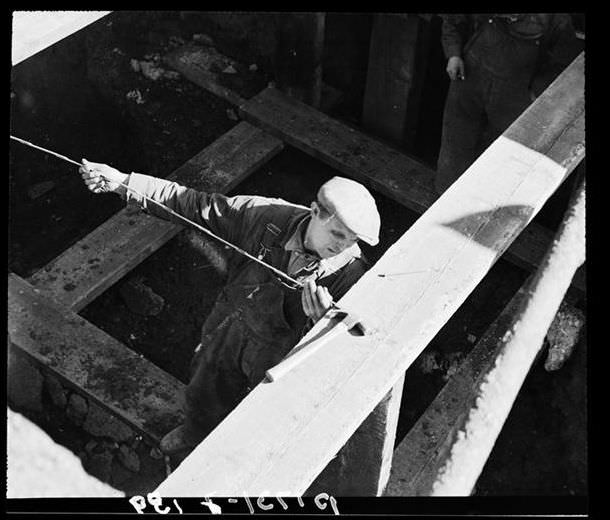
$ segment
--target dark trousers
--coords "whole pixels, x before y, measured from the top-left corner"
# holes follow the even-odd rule
[[[492,142],[504,132],[510,125],[531,103],[528,87],[528,81],[511,78],[498,78],[480,67],[466,66],[466,80],[456,80],[451,82],[444,110],[442,134],[435,184],[436,190],[440,195],[457,179]]]
[[[296,333],[285,320],[283,308],[284,296],[277,283],[263,282],[252,284],[242,283],[226,287],[219,297],[203,328],[201,344],[197,349],[191,363],[191,378],[185,393],[185,417],[186,435],[199,441],[209,434],[265,376],[265,371],[281,361],[297,341]]]

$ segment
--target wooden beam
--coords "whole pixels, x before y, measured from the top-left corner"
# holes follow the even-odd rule
[[[357,337],[346,334],[338,336],[281,379],[270,384],[259,384],[156,490],[163,496],[243,496],[299,496],[303,493],[469,295],[501,255],[584,155],[584,55],[580,55],[518,120],[480,156],[460,179],[446,191],[350,290],[338,303],[378,327],[376,335]],[[532,128],[532,149],[505,136],[518,135],[526,142],[526,129],[535,126],[535,121],[550,121],[543,141]],[[307,341],[319,334],[324,324],[317,323],[301,342]]]
[[[289,144],[322,161],[346,175],[354,177],[385,195],[420,213],[429,207],[437,197],[432,189],[434,170],[398,151],[351,128],[303,103],[283,94],[279,90],[269,87],[240,107],[240,113],[247,120]]]
[[[433,185],[434,171],[423,164],[323,114],[304,104],[284,95],[276,89],[268,88],[240,107],[240,112],[245,119],[310,155],[322,161],[346,175],[355,178],[371,188],[418,213],[426,211],[438,198]],[[532,222],[508,249],[506,259],[522,267],[535,269],[543,258],[552,240],[552,232]],[[546,135],[546,129],[551,122],[547,121],[543,123],[532,122],[529,127],[536,128],[540,136]],[[585,291],[584,273],[580,272],[573,282],[575,286],[581,293]]]
[[[12,64],[14,65],[47,48],[112,12],[113,11],[13,11],[12,16]]]
[[[142,212],[135,208],[127,206],[29,278],[31,284],[75,311],[79,311],[133,268],[182,230],[183,226],[165,221]],[[210,192],[228,192],[264,163],[280,152],[283,147],[282,142],[245,122],[241,122],[205,149],[172,173],[168,178],[197,189]]]
[[[175,425],[183,421],[181,406],[184,384],[160,369],[65,306],[47,297],[15,274],[9,273],[8,278],[8,332],[11,344],[19,349],[45,369],[50,370],[64,382],[91,397],[95,402],[138,430],[150,440],[157,442]]]

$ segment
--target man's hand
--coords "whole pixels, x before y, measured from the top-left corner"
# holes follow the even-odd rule
[[[302,303],[305,314],[316,322],[328,311],[332,304],[332,298],[326,287],[321,286],[317,286],[313,280],[309,280],[305,284],[302,291]]]
[[[453,56],[449,58],[447,65],[446,70],[449,76],[452,81],[458,79],[462,80],[465,79],[465,69],[464,62],[461,57],[457,56]]]
[[[95,193],[109,192],[113,192],[121,194],[126,190],[122,187],[118,183],[125,183],[128,179],[129,175],[120,172],[120,171],[105,164],[90,162],[82,158],[82,166],[80,166],[79,171],[88,189]]]

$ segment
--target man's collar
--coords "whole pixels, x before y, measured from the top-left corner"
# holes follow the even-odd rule
[[[307,251],[304,246],[303,237],[312,215],[308,215],[297,224],[292,236],[284,243],[284,249],[288,251],[295,252],[311,259],[311,261],[318,261],[320,274],[326,275],[339,270],[354,258],[361,257],[361,250],[356,242],[351,246],[337,255],[328,258],[322,259],[316,253]]]
[[[330,274],[342,268],[354,258],[357,258],[361,256],[361,251],[357,243],[354,244],[337,255],[332,257],[320,260],[320,271],[325,275]]]
[[[284,249],[288,251],[296,251],[302,254],[306,254],[317,257],[316,253],[311,253],[307,252],[304,246],[303,239],[303,235],[312,216],[308,215],[299,221],[293,233],[284,244]]]

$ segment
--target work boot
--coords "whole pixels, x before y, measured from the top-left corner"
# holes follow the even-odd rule
[[[162,452],[168,455],[172,455],[188,449],[192,449],[200,443],[201,439],[197,436],[194,435],[187,430],[186,425],[183,424],[175,428],[163,437],[160,442],[160,448]]]

